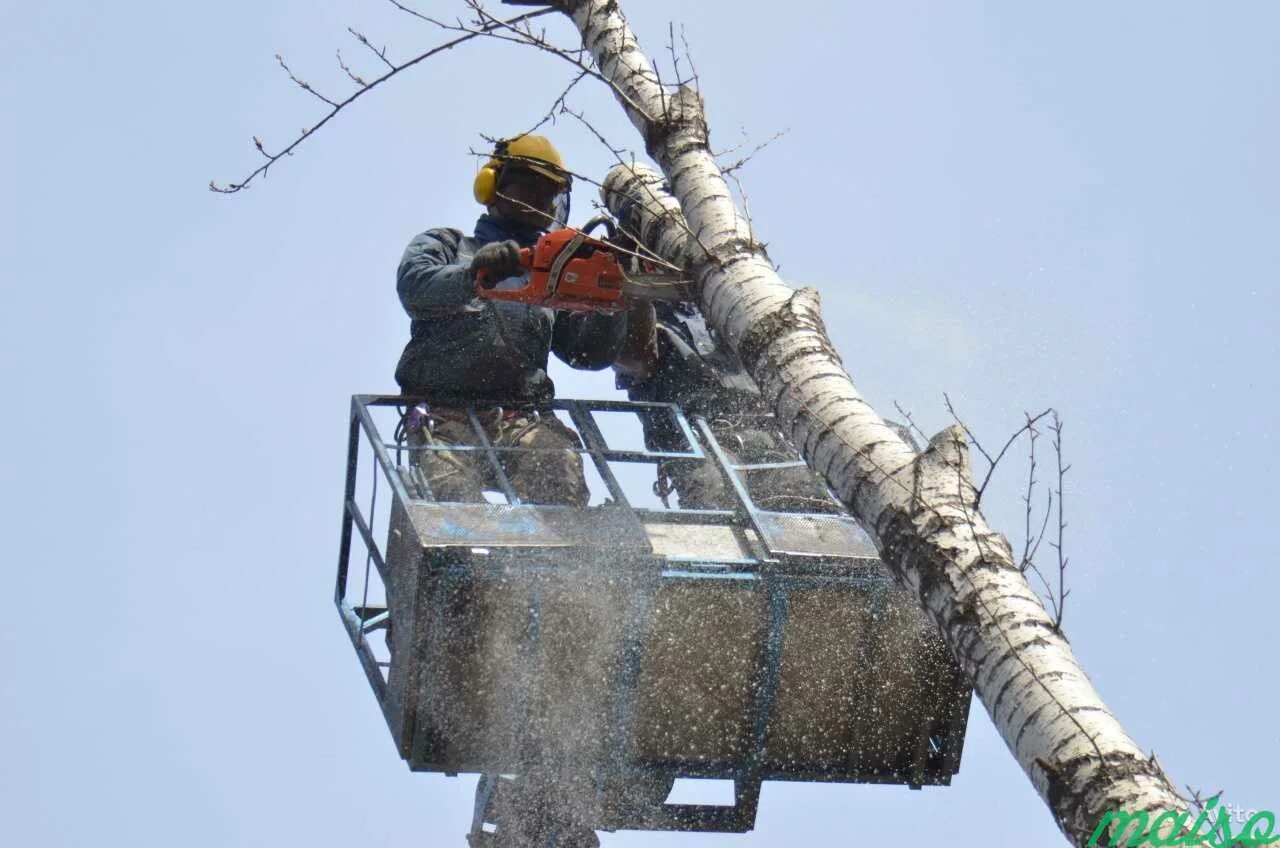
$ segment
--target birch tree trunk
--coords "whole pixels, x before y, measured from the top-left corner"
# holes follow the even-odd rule
[[[781,280],[737,208],[710,151],[702,101],[691,88],[664,88],[614,0],[560,0],[557,7],[569,16],[672,190],[667,194],[655,172],[621,167],[610,175],[604,196],[614,210],[627,195],[640,202],[639,225],[647,245],[694,274],[707,320],[742,358],[806,459],[872,535],[884,561],[914,594],[938,627],[1013,754],[1071,842],[1083,846],[1108,810],[1186,810],[1186,806],[1154,759],[1146,757],[1107,708],[1019,570],[1006,538],[989,527],[978,510],[963,430],[953,426],[936,435],[918,455],[862,400],[826,335],[816,290],[791,288]]]

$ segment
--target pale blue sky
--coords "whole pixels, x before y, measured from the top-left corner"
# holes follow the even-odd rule
[[[377,71],[344,30],[352,24],[402,57],[441,38],[378,0],[7,5],[0,52],[0,379],[9,412],[0,422],[8,611],[1,624],[0,815],[8,843],[59,846],[459,845],[471,814],[471,780],[409,774],[398,759],[331,604],[348,396],[386,390],[408,326],[394,295],[393,269],[407,239],[426,226],[469,226],[478,213],[469,188],[479,133],[515,133],[537,119],[571,76],[567,64],[492,43],[461,47],[365,99],[245,195],[212,196],[204,183],[236,178],[256,164],[250,134],[276,145],[322,110],[274,67],[277,50],[317,86],[343,90],[333,51]],[[627,8],[650,54],[664,52],[668,21],[686,24],[718,148],[790,130],[744,170],[756,226],[788,279],[822,290],[829,328],[859,387],[885,413],[898,400],[932,431],[948,424],[941,393],[948,392],[978,433],[1000,442],[1027,410],[1056,405],[1066,422],[1072,587],[1067,632],[1103,696],[1178,782],[1217,790],[1244,807],[1280,807],[1275,631],[1280,580],[1274,535],[1280,240],[1280,12],[1273,3],[736,3],[629,3]],[[1051,820],[976,704],[960,775],[949,789],[767,784],[756,831],[745,836],[605,835],[607,845],[1057,845]],[[603,174],[610,156],[570,119],[551,131],[575,170]],[[597,85],[572,96],[615,144],[636,146],[635,135]],[[988,517],[1017,540],[1022,520],[1014,471],[988,497]],[[561,395],[609,396],[609,379],[558,373]],[[574,197],[578,222],[590,212],[586,187]],[[441,0],[422,7],[449,16],[458,5]]]

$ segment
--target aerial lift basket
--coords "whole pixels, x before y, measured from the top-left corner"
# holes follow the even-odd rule
[[[740,832],[753,827],[762,780],[945,785],[958,770],[971,692],[933,625],[881,562],[864,531],[846,513],[773,512],[755,506],[747,476],[800,462],[739,465],[705,421],[668,404],[556,400],[554,412],[579,433],[594,502],[586,508],[521,504],[472,408],[474,443],[455,450],[473,451],[494,470],[495,487],[484,503],[436,503],[410,457],[415,448],[394,434],[412,398],[355,396],[352,407],[336,603],[401,756],[414,771],[481,774],[472,843],[481,845],[503,777],[538,772],[574,775],[585,817],[600,829],[659,829]],[[650,487],[662,462],[711,463],[734,497],[723,509],[687,509],[657,499]],[[673,778],[732,781],[732,804],[665,803]],[[652,451],[638,434],[642,417],[683,435],[682,448]]]

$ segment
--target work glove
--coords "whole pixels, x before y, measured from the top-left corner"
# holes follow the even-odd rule
[[[474,255],[470,266],[479,286],[488,289],[493,288],[500,280],[521,273],[519,244],[513,240],[489,243],[479,248]]]

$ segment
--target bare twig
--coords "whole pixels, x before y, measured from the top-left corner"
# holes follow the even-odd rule
[[[743,213],[747,223],[749,244],[754,248],[759,249],[768,260],[767,252],[755,237],[753,220],[750,211],[749,195],[735,172],[722,172],[732,180],[742,201]],[[776,271],[778,266],[774,266]]]
[[[606,137],[587,119],[582,111],[563,107],[562,112],[573,117],[587,129],[614,157],[619,164],[634,165],[636,161],[634,153],[626,148],[617,147],[610,143]],[[623,158],[623,153],[627,154],[628,159]]]
[[[1070,469],[1070,465],[1063,466],[1062,433],[1063,426],[1055,410],[1050,428],[1054,435],[1054,448],[1057,461],[1057,495],[1058,527],[1057,542],[1051,544],[1057,552],[1058,560],[1058,585],[1059,603],[1055,617],[1055,629],[1060,629],[1065,601],[1070,592],[1065,587],[1065,576],[1069,560],[1064,554],[1064,534],[1067,527],[1064,512],[1064,504],[1063,481],[1066,474]]]
[[[1045,537],[1049,517],[1052,511],[1054,500],[1052,490],[1046,492],[1046,504],[1039,530],[1035,537],[1034,543],[1026,554],[1026,558],[1022,561],[1026,565],[1020,565],[1020,570],[1025,572],[1027,567],[1034,562],[1041,544]]]
[[[338,104],[313,88],[310,84],[296,76],[289,67],[281,55],[277,53],[275,56],[279,64],[293,82],[301,88],[332,107],[337,108]]]
[[[747,145],[750,139],[745,127],[740,125],[739,132],[740,141],[720,151],[711,151],[712,157],[718,160],[723,158],[734,152],[743,148]]]
[[[443,26],[438,20],[413,9],[396,0],[389,0],[387,1],[401,11],[419,19],[437,26]]]
[[[1012,434],[994,458],[982,446],[969,428],[960,418],[956,412],[948,395],[944,394],[944,401],[949,412],[957,423],[964,429],[968,438],[980,452],[989,464],[988,471],[977,491],[977,503],[980,504],[982,496],[1000,461],[1022,433],[1031,430],[1038,421],[1051,413],[1052,409],[1047,409],[1033,417],[1029,417],[1024,425]]]
[[[722,173],[728,175],[740,169],[744,166],[759,152],[767,147],[775,141],[788,133],[790,129],[784,129],[777,132],[767,140],[758,144],[749,152],[728,166],[721,168]]]
[[[685,33],[685,28],[683,23],[680,28],[681,41],[684,49],[686,60],[689,64],[691,73],[694,90],[700,94],[700,79],[693,60],[693,56],[688,43]]]
[[[898,413],[904,417],[908,423],[910,430],[919,435],[923,442],[927,445],[929,438],[917,425],[911,414],[898,403],[900,402],[894,401],[894,406]]]
[[[1045,537],[1049,518],[1055,504],[1055,490],[1050,489],[1047,494],[1047,503],[1040,528],[1034,539],[1029,535],[1024,547],[1023,559],[1018,568],[1025,574],[1029,571],[1039,580],[1049,605],[1055,632],[1061,632],[1066,599],[1072,593],[1066,586],[1065,578],[1068,559],[1062,554],[1063,535],[1066,525],[1062,517],[1062,479],[1069,467],[1062,464],[1061,436],[1061,421],[1053,410],[1053,422],[1050,428],[1055,434],[1054,445],[1059,474],[1056,495],[1059,520],[1058,541],[1049,544],[1058,550],[1058,574],[1055,588],[1037,564],[1035,558],[1041,543]],[[1031,483],[1029,483],[1026,497],[1027,503],[1026,514],[1029,528],[1031,508]],[[1034,475],[1034,441],[1039,434],[1032,426],[1032,471]]]
[[[680,58],[676,50],[674,24],[669,21],[668,32],[668,50],[670,54],[674,73],[676,78],[675,87],[687,85],[693,79],[681,77],[679,66],[680,62]]]
[[[1027,562],[1027,568],[1023,570],[1024,575],[1028,570],[1037,578],[1044,591],[1044,597],[1048,602],[1050,608],[1049,611],[1054,620],[1053,626],[1055,631],[1061,632],[1061,603],[1052,586],[1038,565],[1032,560]]]
[[[661,72],[656,62],[652,62],[651,66],[660,98],[660,116],[663,123],[669,122],[671,116],[667,100],[667,85],[662,81]]]
[[[952,403],[948,394],[944,392],[943,396],[946,407],[953,420],[964,429],[967,437],[972,444],[982,454],[989,464],[993,465],[995,461],[982,445],[975,435],[959,416]]]
[[[1203,795],[1202,791],[1193,788],[1189,785],[1185,786],[1187,794],[1183,796],[1191,807],[1193,812],[1197,813],[1206,809],[1208,804],[1212,801],[1219,800],[1224,792],[1220,789],[1206,798]]]
[[[527,26],[522,28],[518,25],[532,15],[506,21],[497,18],[487,11],[478,0],[465,0],[467,6],[476,13],[478,30],[464,25],[440,25],[446,29],[480,33],[488,37],[533,46],[557,56],[589,74],[605,84],[632,109],[651,123],[654,119],[621,88],[592,65],[588,64],[586,50],[581,46],[572,50],[560,47],[548,41],[544,34],[536,34]],[[510,32],[511,36],[500,35],[500,31]]]
[[[271,158],[272,154],[269,154],[265,149],[262,141],[257,136],[253,136],[252,140],[256,148],[264,157]]]
[[[1190,811],[1195,817],[1193,822],[1206,821],[1210,826],[1208,833],[1200,834],[1198,826],[1193,827],[1191,832],[1202,838],[1200,844],[1210,844],[1205,840],[1221,840],[1225,848],[1246,848],[1253,843],[1244,839],[1248,834],[1242,833],[1229,844],[1224,841],[1230,836],[1223,832],[1223,817],[1227,816],[1229,821],[1231,805],[1218,806],[1216,817],[1213,809],[1221,800],[1223,792],[1221,788],[1206,798],[1201,791],[1185,785],[1186,794],[1180,795],[1188,804]]]
[[[1044,538],[1053,502],[1053,490],[1047,491],[1047,502],[1038,533],[1033,534],[1031,528],[1036,467],[1036,443],[1041,433],[1033,426],[1034,422],[1028,412],[1027,417],[1029,440],[1029,447],[1027,485],[1026,492],[1023,499],[1025,504],[1024,546],[1019,568],[1024,574],[1034,562],[1040,545]]]
[[[1033,427],[1028,427],[1029,439],[1028,467],[1026,491],[1023,498],[1025,507],[1024,520],[1024,545],[1019,567],[1024,574],[1032,559],[1033,542],[1031,529],[1033,496],[1036,482],[1036,442],[1039,437],[1039,432]],[[1030,425],[1030,417],[1027,413],[1027,420]]]
[[[373,53],[386,65],[394,71],[396,67],[386,55],[386,49],[385,44],[382,48],[375,47],[367,37],[362,33],[348,26],[348,32],[359,42]]]
[[[353,72],[349,66],[344,61],[340,50],[336,50],[336,55],[337,61],[340,67],[346,74],[352,80],[363,88],[368,86],[368,83],[362,78]]]
[[[531,134],[549,122],[555,123],[556,116],[565,110],[567,96],[578,83],[587,76],[587,71],[580,71],[553,102],[547,113],[523,134]]]
[[[226,194],[236,193],[248,187],[255,178],[265,175],[272,164],[292,152],[307,139],[313,135],[344,108],[385,81],[435,55],[484,34],[482,31],[466,34],[433,48],[398,65],[387,60],[391,70],[370,82],[345,99],[334,104],[328,113],[312,126],[303,130],[287,146],[276,153],[267,153],[255,136],[255,145],[268,160],[240,181],[221,186],[212,180],[208,186],[213,191]],[[504,23],[523,20],[554,12],[556,9],[539,9],[518,16]],[[375,53],[382,54],[370,44]],[[366,38],[362,43],[368,43]]]

